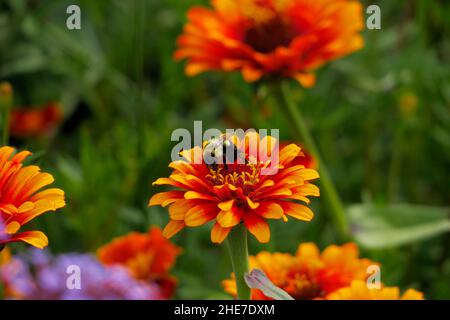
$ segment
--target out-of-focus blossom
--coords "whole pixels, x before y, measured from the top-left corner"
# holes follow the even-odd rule
[[[66,254],[54,257],[44,251],[34,250],[27,254],[19,257],[15,257],[7,264],[0,268],[0,280],[6,288],[6,297],[11,299],[54,300],[153,300],[163,298],[157,285],[135,279],[126,268],[118,266],[105,267],[93,255],[83,254]]]
[[[13,99],[13,89],[10,83],[6,82],[0,82],[0,108],[7,108],[9,109]]]
[[[165,298],[169,298],[173,295],[177,280],[169,272],[175,263],[177,256],[181,253],[181,249],[162,236],[160,228],[153,227],[146,233],[132,232],[124,236],[115,239],[108,244],[100,248],[97,253],[100,261],[107,266],[121,265],[126,267],[132,274],[135,278],[155,283],[161,288]]]
[[[332,245],[328,247],[321,253],[315,244],[311,243],[304,243],[299,246],[296,254],[261,252],[255,256],[250,256],[250,269],[261,269],[274,284],[276,286],[282,289],[297,300],[308,299],[318,299],[325,298],[330,293],[340,288],[349,286],[353,280],[364,280],[368,277],[367,268],[374,263],[367,259],[359,258],[359,254],[357,246],[352,243],[341,246]],[[226,292],[236,296],[236,286],[234,278],[226,280],[222,282]],[[253,288],[252,293],[252,299],[259,300],[271,299],[258,290]]]
[[[150,199],[149,205],[169,206],[170,221],[162,233],[167,237],[171,237],[185,227],[196,227],[211,221],[215,222],[211,232],[211,241],[220,244],[228,235],[232,228],[242,223],[257,240],[266,244],[270,239],[269,219],[288,220],[288,216],[305,221],[313,220],[313,212],[308,206],[294,202],[298,200],[309,204],[309,196],[319,196],[319,188],[310,182],[320,177],[316,171],[293,163],[294,159],[301,154],[301,148],[294,144],[289,145],[278,151],[278,141],[271,136],[261,137],[255,132],[248,132],[241,139],[236,135],[223,135],[219,138],[204,142],[203,148],[198,146],[180,153],[186,161],[174,161],[169,166],[174,170],[169,178],[160,178],[152,184],[157,185],[172,185],[180,190],[158,193]],[[211,155],[217,158],[217,163],[208,164],[202,159]],[[232,153],[239,159],[228,159]],[[221,157],[227,158],[224,162]]]
[[[410,118],[413,114],[414,115],[417,110],[419,104],[419,100],[417,96],[413,93],[411,92],[407,92],[401,95],[399,105],[400,103],[400,111],[402,116],[406,119]]]
[[[22,241],[39,248],[47,246],[48,240],[45,234],[39,231],[29,231],[19,232],[21,227],[40,215],[49,211],[54,211],[65,206],[65,199],[64,190],[53,188],[42,190],[41,189],[54,182],[53,175],[47,173],[41,172],[39,167],[34,165],[26,166],[21,163],[32,153],[25,151],[14,154],[15,150],[11,147],[6,146],[0,148],[0,246],[10,242]]]
[[[39,137],[51,133],[58,125],[61,121],[63,115],[61,106],[56,103],[50,103],[46,105],[34,108],[19,108],[11,111],[10,124],[10,134],[15,137],[23,138],[30,137]]]
[[[397,287],[382,287],[379,289],[369,288],[365,281],[353,281],[349,287],[339,289],[332,293],[327,296],[327,299],[332,300],[423,300],[424,298],[423,293],[413,289],[408,289],[402,294],[400,294],[400,289]]]
[[[256,81],[267,75],[294,78],[307,88],[315,84],[314,70],[326,63],[349,54],[363,47],[364,43],[360,33],[364,26],[362,4],[355,0],[243,0],[212,0],[212,9],[201,7],[194,7],[188,13],[188,22],[178,40],[178,49],[175,54],[175,59],[187,59],[186,74],[192,76],[209,70],[240,71],[247,82]]]

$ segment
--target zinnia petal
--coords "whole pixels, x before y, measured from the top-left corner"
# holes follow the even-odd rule
[[[6,242],[13,242],[20,241],[25,242],[37,248],[42,249],[48,245],[48,240],[47,236],[43,233],[39,231],[27,231],[16,234],[15,234],[9,238]]]
[[[192,227],[196,227],[204,224],[210,221],[216,217],[218,210],[216,205],[212,204],[200,204],[190,209],[186,214],[185,218],[185,222],[186,226]]]
[[[312,220],[312,219],[314,215],[311,209],[304,205],[291,202],[284,201],[280,201],[279,203],[283,209],[284,213],[285,214],[290,216],[299,220],[309,221]]]
[[[164,192],[158,193],[152,196],[150,200],[148,205],[151,206],[161,205],[163,207],[167,206],[176,201],[183,198],[185,192],[181,191],[171,191],[167,192]]]
[[[241,222],[242,217],[244,214],[241,209],[237,208],[238,207],[234,207],[227,211],[220,211],[216,218],[218,223],[223,227],[226,228],[234,227],[235,226]]]
[[[213,227],[211,233],[211,240],[213,243],[217,243],[219,244],[223,242],[224,240],[228,235],[232,228],[225,228],[220,225],[221,224],[216,223]]]
[[[266,201],[261,203],[261,204],[255,212],[262,217],[268,219],[278,219],[282,218],[284,212],[282,207],[278,204],[273,202]]]
[[[266,243],[269,242],[270,238],[270,231],[268,223],[263,219],[253,214],[248,214],[244,216],[244,221],[245,225],[250,232],[251,233],[256,237],[258,241],[262,243]]]
[[[181,221],[171,220],[165,227],[163,231],[163,235],[167,238],[171,238],[172,237],[177,233],[182,230],[185,226],[185,225],[184,221]]]

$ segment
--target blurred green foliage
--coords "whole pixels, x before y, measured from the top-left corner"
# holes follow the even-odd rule
[[[0,79],[9,81],[15,86],[15,105],[35,105],[56,100],[64,105],[65,122],[58,133],[46,141],[16,141],[15,146],[32,150],[36,154],[33,160],[55,175],[56,185],[67,191],[67,207],[55,214],[50,213],[35,222],[49,234],[51,251],[94,251],[112,238],[132,230],[144,231],[151,225],[163,226],[168,219],[165,209],[147,207],[148,198],[158,190],[150,185],[153,180],[169,173],[172,130],[180,127],[192,129],[194,120],[203,120],[203,127],[234,128],[281,128],[282,139],[295,140],[281,116],[267,98],[267,88],[258,84],[249,86],[236,74],[209,73],[189,80],[183,73],[183,64],[174,62],[172,56],[189,7],[208,2],[204,0],[117,0],[81,1],[0,0]],[[307,91],[297,88],[295,98],[307,117],[337,186],[346,205],[351,205],[349,212],[356,238],[362,247],[363,255],[382,262],[382,280],[388,284],[419,288],[429,298],[450,298],[449,176],[450,158],[450,3],[446,1],[380,1],[375,2],[382,8],[382,30],[365,31],[366,46],[360,52],[322,68],[319,73],[317,86]],[[219,281],[229,276],[230,266],[222,246],[211,245],[209,238],[209,226],[184,231],[173,240],[185,249],[174,271],[181,281],[176,298],[226,298]],[[335,228],[328,220],[319,200],[312,201],[316,218],[309,224],[297,222],[271,224],[272,240],[266,247],[250,240],[250,253],[256,253],[260,250],[294,251],[301,241],[313,241],[323,246],[336,242]],[[68,31],[65,25],[67,5],[77,3],[82,7],[82,31]]]

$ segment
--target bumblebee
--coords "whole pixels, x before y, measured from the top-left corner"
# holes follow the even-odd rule
[[[235,163],[239,160],[243,161],[242,163],[246,163],[245,159],[245,155],[241,152],[226,134],[222,134],[222,135],[216,138],[210,140],[204,143],[203,154],[203,159],[206,165],[212,169],[217,170],[219,164],[224,166],[225,170],[229,169],[228,168],[227,164]]]

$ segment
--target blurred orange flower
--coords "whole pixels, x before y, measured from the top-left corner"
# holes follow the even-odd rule
[[[161,229],[154,227],[147,233],[142,233],[132,232],[124,236],[115,239],[108,244],[100,248],[97,253],[99,259],[103,264],[108,265],[120,264],[127,267],[136,279],[153,281],[159,285],[163,293],[165,298],[169,298],[173,295],[177,282],[175,278],[168,273],[174,265],[177,257],[181,253],[181,249],[173,244],[162,236]]]
[[[21,108],[13,110],[12,109],[10,123],[10,132],[12,136],[19,137],[32,137],[41,136],[47,134],[59,124],[62,119],[62,109],[60,105],[56,103],[49,103],[49,104],[36,108]]]
[[[364,28],[362,4],[356,0],[239,0],[212,0],[212,9],[201,7],[194,7],[188,13],[188,22],[178,40],[178,49],[175,53],[175,59],[188,59],[186,70],[187,75],[192,76],[209,70],[240,71],[247,82],[257,81],[265,75],[271,75],[294,78],[307,88],[315,84],[314,70],[327,62],[347,55],[363,47],[364,42],[359,33]]]
[[[409,289],[402,295],[400,295],[400,291],[398,287],[383,287],[380,289],[369,289],[365,281],[353,281],[349,287],[339,289],[332,293],[327,296],[327,299],[332,300],[423,300],[424,298],[423,293],[413,289]]]
[[[312,243],[305,243],[299,245],[296,255],[284,253],[271,253],[263,251],[256,255],[250,257],[250,269],[261,269],[274,284],[288,293],[295,299],[299,300],[306,299],[319,299],[324,298],[330,293],[340,288],[349,286],[353,280],[364,280],[368,277],[367,268],[374,263],[367,259],[360,259],[357,246],[351,242],[342,246],[332,245],[328,247],[321,253],[316,245]],[[236,294],[236,286],[233,274],[231,279],[223,280],[223,284],[225,291],[235,296]],[[270,300],[260,290],[252,289],[252,299],[257,300]]]
[[[171,185],[181,189],[157,194],[150,199],[149,205],[169,206],[170,221],[162,233],[167,237],[171,237],[185,227],[196,227],[215,220],[211,233],[211,242],[220,243],[227,237],[232,228],[243,222],[246,227],[260,242],[265,243],[270,240],[270,230],[266,219],[279,219],[288,220],[287,216],[309,222],[313,217],[313,213],[307,206],[292,201],[299,200],[309,203],[308,196],[319,196],[319,188],[308,182],[319,177],[317,172],[302,165],[293,165],[293,161],[301,152],[301,148],[293,144],[287,146],[278,152],[274,152],[277,142],[273,137],[268,136],[261,138],[257,132],[247,132],[241,141],[236,135],[228,137],[217,145],[216,153],[226,153],[221,147],[226,144],[235,148],[236,156],[245,159],[245,163],[237,161],[209,166],[203,161],[197,163],[194,159],[203,159],[205,152],[219,141],[207,142],[203,146],[180,152],[186,161],[174,161],[169,166],[174,170],[169,178],[160,178],[152,184],[157,185]],[[268,158],[259,157],[262,154],[267,154]],[[262,172],[273,170],[271,174]]]
[[[48,240],[44,233],[37,231],[28,231],[17,233],[21,227],[43,213],[50,211],[54,211],[65,206],[64,190],[54,188],[41,191],[38,190],[54,182],[53,176],[47,173],[40,172],[39,166],[23,166],[22,161],[32,153],[27,151],[23,151],[14,155],[14,148],[6,146],[0,148],[0,246],[10,242],[22,241],[39,248],[47,246]]]

